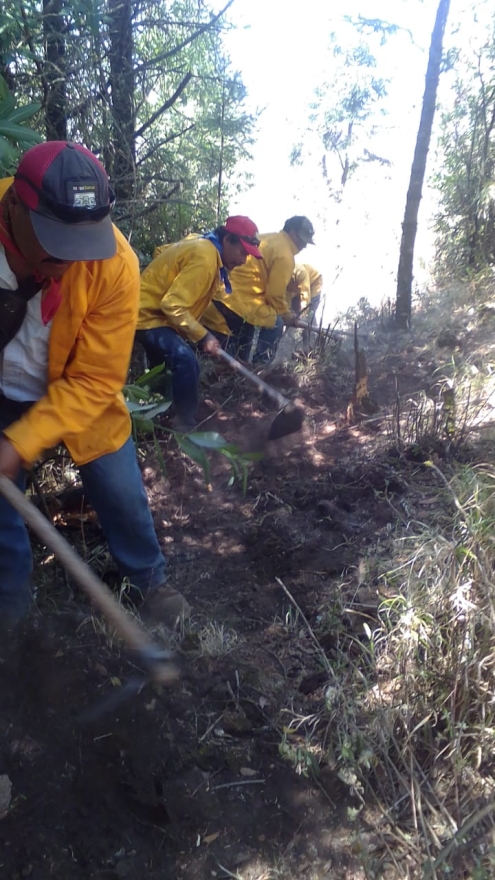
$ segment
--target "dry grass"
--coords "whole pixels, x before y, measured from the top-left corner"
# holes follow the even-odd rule
[[[437,485],[437,503],[427,511],[419,507],[401,520],[390,540],[386,557],[369,547],[368,581],[377,583],[377,609],[361,614],[361,624],[350,628],[345,623],[349,593],[348,584],[342,583],[339,607],[323,612],[314,636],[324,643],[326,632],[331,633],[330,673],[323,703],[311,717],[292,717],[281,743],[280,752],[300,772],[315,772],[321,765],[333,766],[356,799],[348,818],[355,819],[363,869],[367,878],[439,880],[446,878],[493,880],[495,871],[495,468],[485,463],[460,464],[458,454],[484,436],[484,450],[493,450],[492,421],[493,369],[490,333],[485,348],[453,353],[428,392],[401,399],[399,393],[386,420],[389,438],[400,451],[417,446],[419,467],[430,468],[431,484]],[[460,324],[474,321],[472,291],[457,293],[451,313]],[[430,316],[426,328],[434,346],[435,329]]]
[[[215,658],[231,653],[237,645],[239,636],[237,632],[227,627],[222,623],[217,623],[214,621],[210,621],[201,628],[197,634],[200,656],[205,656]]]
[[[349,818],[379,816],[372,853],[366,848],[367,877],[472,877],[487,880],[495,875],[493,802],[495,797],[495,607],[494,578],[495,474],[487,470],[463,468],[448,485],[439,479],[439,509],[434,526],[412,522],[404,535],[396,539],[393,568],[382,561],[375,571],[383,597],[374,623],[365,619],[360,632],[336,626],[335,610],[330,625],[336,646],[332,658],[332,675],[321,711],[303,724],[294,719],[292,729],[305,734],[297,749],[286,735],[280,750],[299,770],[323,763],[333,766],[360,803]],[[375,873],[390,848],[394,857],[386,875]]]

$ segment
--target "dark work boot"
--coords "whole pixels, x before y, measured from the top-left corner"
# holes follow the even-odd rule
[[[155,625],[162,624],[168,628],[173,629],[181,619],[189,617],[191,613],[191,607],[183,595],[171,587],[165,584],[155,589],[149,590],[145,595],[139,610],[143,621],[151,625]]]

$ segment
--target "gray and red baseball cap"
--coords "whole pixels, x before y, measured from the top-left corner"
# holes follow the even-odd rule
[[[258,235],[258,230],[254,222],[246,216],[236,215],[227,218],[224,227],[227,232],[238,237],[245,252],[249,255],[251,255],[257,259],[262,259],[262,255],[258,248],[260,243]]]
[[[93,153],[82,145],[65,141],[49,141],[32,147],[23,155],[15,175],[15,186],[18,196],[28,209],[35,234],[42,248],[50,255],[58,259],[72,261],[104,260],[116,254],[116,242],[110,215],[115,199],[105,169]]]

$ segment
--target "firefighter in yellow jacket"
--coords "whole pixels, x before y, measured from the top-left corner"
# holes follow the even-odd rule
[[[104,168],[88,149],[66,141],[52,141],[32,147],[22,158],[14,178],[0,180],[0,473],[24,487],[26,470],[43,451],[64,441],[79,468],[87,497],[98,514],[111,551],[121,571],[136,588],[135,596],[162,603],[167,623],[188,606],[183,597],[165,587],[166,565],[155,532],[131,436],[130,418],[121,391],[126,379],[137,317],[139,294],[139,269],[135,254],[110,219],[114,198]],[[23,518],[0,497],[0,627],[11,631],[30,609],[31,546]]]
[[[294,256],[313,241],[314,228],[305,216],[295,216],[287,220],[281,232],[260,235],[261,260],[248,259],[245,265],[231,273],[232,293],[220,290],[203,316],[203,323],[222,340],[229,338],[228,349],[244,360],[249,360],[255,328],[261,327],[257,348],[252,362],[269,362],[282,334],[284,324],[292,324],[295,318],[287,298],[287,288],[294,269]]]
[[[287,289],[288,299],[290,300],[292,309],[296,314],[301,316],[308,320],[313,318],[316,311],[321,301],[322,287],[322,276],[320,272],[308,263],[300,264],[296,264],[290,283]]]
[[[316,312],[322,297],[322,276],[320,272],[308,263],[296,265],[292,278],[287,290],[288,298],[291,302],[293,311],[311,325],[314,321]],[[309,350],[311,346],[311,333],[309,329],[302,329],[302,336],[304,350]]]
[[[220,341],[203,325],[203,315],[222,281],[225,289],[230,290],[229,272],[244,264],[248,256],[256,262],[262,260],[258,247],[257,228],[250,218],[240,216],[228,217],[224,225],[203,236],[191,236],[178,242],[159,247],[155,252],[155,257],[142,273],[137,340],[144,346],[152,366],[165,363],[172,373],[172,392],[175,414],[172,424],[178,429],[186,432],[194,428],[197,416],[199,367],[195,349],[214,356],[220,347]]]

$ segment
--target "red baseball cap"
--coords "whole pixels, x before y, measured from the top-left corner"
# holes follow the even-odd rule
[[[262,255],[258,248],[260,243],[258,235],[258,230],[254,222],[247,217],[241,215],[237,216],[228,217],[224,225],[226,231],[239,238],[243,248],[247,254],[251,255],[257,259],[262,259]]]
[[[115,199],[105,170],[94,154],[81,145],[65,141],[49,141],[30,148],[22,157],[15,175],[15,188],[20,199],[28,207],[35,234],[42,248],[50,255],[58,259],[73,261],[100,260],[111,258],[116,252],[116,242],[110,215]]]

